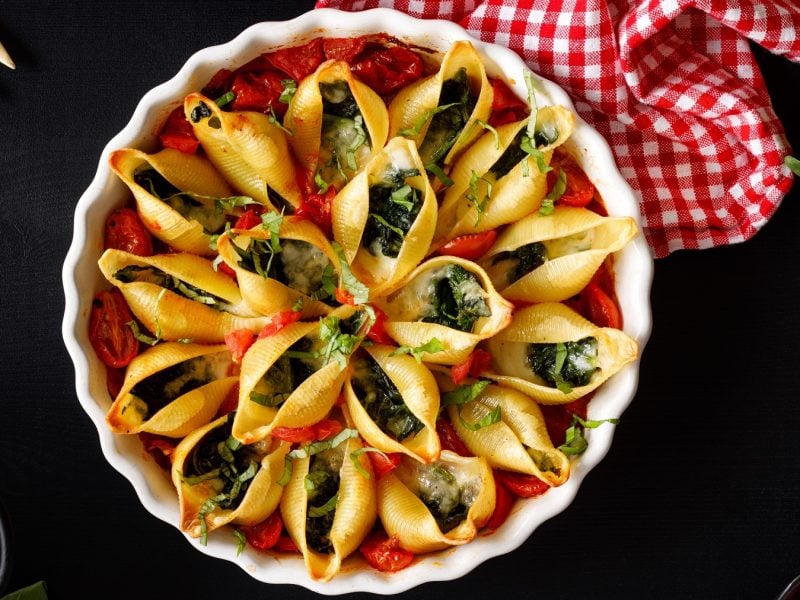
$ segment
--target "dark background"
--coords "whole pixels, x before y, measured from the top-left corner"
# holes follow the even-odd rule
[[[300,587],[260,584],[235,565],[203,555],[174,528],[150,515],[139,502],[130,484],[105,462],[94,426],[77,403],[72,366],[60,336],[63,307],[61,266],[71,240],[74,205],[94,175],[102,146],[126,124],[139,98],[153,86],[171,77],[195,50],[229,40],[256,21],[289,19],[312,7],[313,2],[37,2],[5,0],[0,5],[0,38],[18,63],[17,71],[0,68],[0,280],[2,284],[0,370],[0,494],[13,523],[15,546],[9,592],[44,578],[52,599],[93,598],[304,598],[316,595]],[[466,599],[501,591],[505,597],[568,598],[773,598],[800,570],[800,425],[798,327],[800,188],[795,186],[774,217],[753,240],[732,247],[678,253],[657,262],[652,292],[654,329],[643,355],[640,389],[618,428],[611,452],[587,478],[571,507],[539,528],[518,551],[488,561],[458,581],[422,585],[402,595],[408,599],[445,595]],[[800,117],[796,108],[800,66],[759,51],[769,89],[793,145],[800,153]]]

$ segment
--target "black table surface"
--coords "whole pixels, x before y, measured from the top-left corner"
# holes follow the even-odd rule
[[[13,568],[6,592],[45,579],[51,598],[308,598],[316,595],[300,586],[262,584],[231,563],[204,556],[173,527],[148,514],[129,483],[105,462],[95,428],[76,400],[73,367],[62,341],[63,295],[60,270],[71,239],[74,204],[93,178],[103,145],[126,124],[139,98],[151,87],[171,77],[194,51],[229,40],[253,22],[288,19],[312,8],[311,0],[255,2],[35,2],[4,0],[0,5],[0,38],[17,62],[17,71],[0,68],[0,202],[3,342],[0,347],[0,496],[11,518],[14,537]],[[751,241],[719,249],[679,252],[656,262],[652,296],[654,331],[644,350],[638,392],[618,427],[610,454],[585,479],[575,501],[561,514],[545,523],[515,552],[489,560],[458,581],[424,584],[401,595],[425,599],[439,593],[458,598],[481,598],[495,590],[514,598],[773,598],[800,570],[800,378],[798,338],[800,187],[793,188],[773,218]],[[800,65],[758,50],[768,87],[794,147],[800,149],[800,117],[796,108]]]

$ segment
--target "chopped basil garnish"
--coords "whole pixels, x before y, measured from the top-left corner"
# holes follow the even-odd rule
[[[268,108],[268,115],[267,113],[269,123],[270,123],[276,126],[289,136],[293,136],[294,135],[293,131],[289,129],[282,125],[277,117],[271,104],[270,104]]]
[[[567,177],[565,170],[559,169],[557,179],[552,189],[545,197],[540,207],[539,212],[540,215],[545,216],[552,214],[555,207],[554,203],[563,195],[566,190]]]
[[[150,336],[141,331],[138,324],[135,320],[133,320],[126,323],[127,326],[131,328],[134,336],[137,340],[148,345],[153,346],[157,344],[160,340],[159,338]]]
[[[800,160],[791,155],[787,155],[784,159],[784,165],[788,167],[796,176],[800,177]]]
[[[434,163],[425,165],[425,170],[434,175],[445,187],[449,187],[453,185],[453,180],[445,173],[441,167]]]
[[[288,453],[287,457],[291,459],[300,458],[306,458],[327,450],[335,448],[342,443],[349,439],[359,437],[359,433],[356,429],[346,428],[334,436],[326,440],[313,442],[295,449]]]
[[[581,455],[588,447],[588,443],[583,434],[585,428],[596,428],[605,423],[618,424],[620,419],[613,418],[598,420],[583,420],[577,415],[573,413],[571,425],[566,431],[566,436],[565,443],[557,448],[563,453],[567,455]]]
[[[474,226],[476,227],[479,225],[491,197],[493,186],[493,182],[485,177],[479,177],[473,169],[469,183],[470,191],[466,193],[465,197],[476,208],[477,216]],[[484,181],[486,184],[486,190],[483,198],[479,200],[478,181]]]
[[[405,354],[410,354],[415,358],[418,363],[422,362],[424,354],[431,354],[440,352],[445,349],[444,344],[439,339],[434,337],[427,342],[417,347],[401,346],[395,349],[389,356],[395,356]]]
[[[281,79],[282,91],[279,97],[279,101],[286,104],[289,104],[297,90],[297,84],[295,80],[291,79]]]
[[[371,478],[370,473],[360,464],[359,457],[364,454],[371,452],[379,454],[389,462],[388,456],[382,451],[373,447],[362,447],[350,453],[350,459],[353,463],[356,469],[364,478],[369,479]]]
[[[345,290],[352,295],[353,299],[356,304],[362,304],[368,302],[369,298],[369,288],[360,281],[353,273],[345,257],[344,251],[337,241],[333,241],[332,246],[339,259],[341,274],[341,283]]]
[[[240,556],[244,550],[246,545],[246,538],[244,534],[239,530],[234,528],[233,533],[237,541],[237,550],[236,557]]]
[[[446,392],[441,395],[441,403],[443,406],[450,405],[462,405],[475,400],[491,382],[488,380],[480,380],[474,383],[462,385],[452,391]]]
[[[233,91],[229,91],[224,94],[215,100],[218,107],[222,107],[228,104],[234,100],[236,96]]]
[[[471,431],[476,431],[494,424],[501,420],[501,409],[499,405],[497,405],[485,416],[475,423],[467,422],[459,412],[458,416],[460,421],[463,426]]]

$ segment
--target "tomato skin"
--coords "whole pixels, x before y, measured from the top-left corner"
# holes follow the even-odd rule
[[[351,65],[351,72],[381,96],[387,96],[392,94],[423,76],[423,65],[421,57],[416,53],[401,46],[396,46],[387,48],[378,48],[366,51],[362,57]]]
[[[528,106],[525,102],[518,98],[502,79],[491,79],[491,83],[493,91],[492,110],[488,123],[492,126],[496,127],[500,125],[521,120],[528,116],[530,111]]]
[[[314,439],[316,440],[323,441],[335,436],[342,431],[343,427],[340,422],[332,419],[324,419],[312,426],[314,433]]]
[[[278,312],[271,317],[270,322],[266,324],[258,334],[259,339],[272,336],[274,335],[287,326],[299,320],[302,315],[301,311],[288,310]]]
[[[375,322],[367,333],[367,337],[375,343],[390,345],[394,344],[396,342],[388,334],[385,329],[385,324],[388,319],[387,315],[376,306],[372,306],[375,313]]]
[[[275,51],[262,55],[275,68],[289,75],[298,82],[306,76],[315,71],[325,58],[323,51],[323,38],[315,38],[304,45],[287,48]]]
[[[451,378],[454,384],[459,385],[465,380],[467,376],[478,377],[491,367],[492,361],[491,354],[482,349],[475,349],[462,364],[451,366]]]
[[[230,352],[234,363],[240,364],[243,357],[246,352],[255,340],[255,335],[251,330],[245,329],[239,329],[228,332],[224,336],[224,341]]]
[[[251,526],[240,526],[239,529],[244,535],[248,544],[258,550],[262,551],[272,549],[277,543],[283,530],[283,524],[279,513],[275,511],[263,521]]]
[[[278,119],[282,118],[288,108],[288,104],[278,101],[283,90],[282,77],[277,71],[271,70],[265,71],[236,73],[230,89],[236,95],[230,106],[233,111],[253,111],[267,113],[271,107]]]
[[[352,38],[323,38],[323,51],[326,59],[340,60],[349,63],[365,49],[366,45],[366,36]]]
[[[514,502],[514,498],[507,488],[499,481],[495,474],[495,489],[496,495],[495,508],[490,518],[484,527],[487,531],[493,531],[497,529],[507,520]],[[493,468],[493,473],[496,471]]]
[[[163,148],[172,148],[185,153],[195,153],[199,146],[199,142],[195,136],[191,123],[185,117],[183,106],[179,106],[174,109],[168,117],[159,135],[159,140]]]
[[[331,213],[332,201],[336,194],[336,189],[331,185],[324,194],[309,194],[304,196],[300,205],[295,212],[296,218],[309,220],[316,224],[330,239],[332,228]]]
[[[452,424],[445,418],[439,418],[436,422],[436,430],[440,440],[442,450],[449,450],[463,456],[469,457],[474,455],[467,447],[458,435]]]
[[[139,343],[128,323],[135,320],[122,293],[116,289],[100,291],[93,300],[89,321],[89,338],[91,344],[101,361],[108,366],[114,368],[119,368],[127,366],[139,352]]]
[[[138,436],[143,445],[144,449],[162,469],[169,471],[171,468],[171,457],[177,444],[174,439],[146,432],[140,432]]]
[[[589,401],[592,397],[594,393],[590,393],[572,402],[561,405],[540,405],[549,436],[553,444],[557,447],[565,442],[567,428],[572,424],[572,415],[575,414],[586,421],[587,415],[587,406]]]
[[[619,308],[612,298],[602,290],[600,286],[591,281],[585,288],[587,307],[590,319],[593,323],[601,327],[609,327],[619,329],[623,328],[622,317]]]
[[[594,186],[580,167],[570,158],[554,158],[551,162],[552,170],[547,173],[547,183],[548,189],[552,189],[558,176],[559,169],[566,174],[566,189],[560,198],[556,200],[556,204],[577,207],[586,207],[593,199],[595,194],[595,190]]]
[[[106,220],[105,224],[104,247],[120,250],[141,256],[152,256],[154,251],[152,236],[145,227],[137,212],[130,208],[120,208],[113,211]]]
[[[394,470],[402,462],[403,454],[399,453],[391,453],[383,454],[375,452],[369,452],[368,454],[373,470],[378,478],[382,477],[386,474]]]
[[[292,552],[299,553],[299,550],[291,538],[286,534],[282,533],[278,539],[273,549],[284,552]]]
[[[515,496],[526,498],[538,497],[550,489],[548,484],[534,476],[530,475],[495,469],[494,472],[496,480]]]
[[[293,443],[306,443],[314,440],[314,428],[310,427],[298,427],[294,428],[290,427],[275,427],[269,435],[274,438]]]
[[[263,213],[263,208],[251,206],[246,209],[239,217],[234,224],[234,229],[251,229],[262,224],[261,214]]]
[[[395,537],[390,538],[383,530],[374,530],[360,545],[359,550],[369,564],[374,568],[383,572],[397,572],[407,567],[414,561],[414,554],[400,547],[399,540]]]
[[[238,396],[239,384],[236,383],[229,392],[218,409],[215,418],[218,418],[226,415],[238,408]]]
[[[457,237],[441,246],[438,250],[439,254],[459,257],[468,260],[476,260],[485,254],[491,247],[494,243],[497,237],[497,230],[490,230],[488,231],[468,234]]]
[[[203,88],[202,87],[201,93],[205,96],[211,99],[215,99],[221,96],[231,89],[231,86],[234,74],[231,70],[223,68],[217,71]]]

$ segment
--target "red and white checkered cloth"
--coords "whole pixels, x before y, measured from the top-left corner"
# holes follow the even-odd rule
[[[681,248],[704,248],[745,241],[767,222],[792,184],[792,175],[782,160],[791,152],[749,45],[748,39],[792,60],[800,60],[800,6],[796,0],[552,0],[318,0],[317,6],[355,11],[382,6],[397,9],[416,17],[451,19],[482,40],[507,46],[521,55],[533,71],[561,85],[574,100],[578,113],[610,141],[622,174],[638,194],[647,238],[657,258]]]

